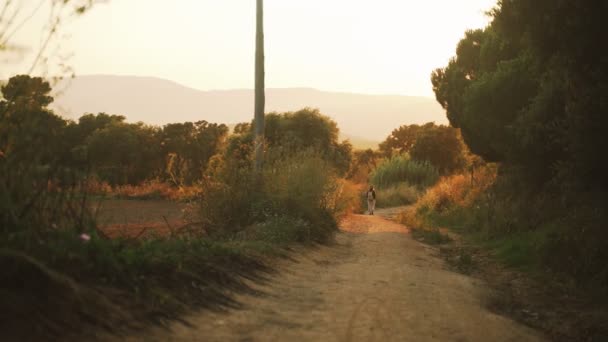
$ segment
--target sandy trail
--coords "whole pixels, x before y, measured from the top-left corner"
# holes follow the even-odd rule
[[[540,334],[507,318],[492,313],[484,308],[485,289],[481,281],[446,270],[437,250],[419,243],[412,239],[405,227],[376,216],[355,215],[348,218],[342,225],[342,232],[337,235],[335,244],[307,251],[296,257],[296,262],[289,261],[281,262],[278,273],[265,285],[255,285],[265,296],[240,295],[236,298],[245,308],[222,313],[205,312],[186,318],[191,326],[175,323],[169,330],[156,328],[142,336],[130,337],[128,341],[381,341],[537,341],[544,340]]]

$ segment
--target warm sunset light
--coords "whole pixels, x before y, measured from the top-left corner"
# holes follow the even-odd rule
[[[189,341],[309,342],[392,341],[483,342],[608,341],[608,160],[608,58],[601,48],[606,38],[607,0],[0,0],[0,341]]]

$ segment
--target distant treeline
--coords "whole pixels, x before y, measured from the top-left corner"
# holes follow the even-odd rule
[[[134,185],[153,179],[169,182],[175,185],[188,185],[201,181],[211,159],[225,147],[238,155],[246,163],[251,156],[251,123],[238,124],[231,136],[227,125],[203,121],[167,124],[161,127],[147,125],[143,123],[127,123],[124,115],[94,114],[85,114],[76,121],[67,120],[55,114],[47,106],[54,100],[50,95],[51,87],[42,79],[23,75],[13,77],[2,89],[4,101],[0,102],[0,153],[12,160],[22,158],[32,163],[38,162],[41,167],[49,167],[51,162],[65,169],[78,170],[113,186],[129,184]],[[297,112],[281,114],[273,113],[267,115],[266,136],[268,147],[273,149],[273,154],[290,154],[300,150],[313,150],[320,153],[336,167],[340,174],[346,174],[350,167],[352,156],[352,146],[347,142],[339,143],[337,124],[313,109],[305,109]]]

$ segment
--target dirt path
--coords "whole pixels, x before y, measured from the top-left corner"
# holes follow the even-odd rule
[[[472,278],[448,271],[439,257],[437,250],[414,241],[405,227],[376,216],[364,216],[356,215],[346,220],[343,225],[343,232],[338,234],[334,245],[315,249],[298,256],[296,262],[286,261],[279,264],[280,272],[265,285],[256,286],[265,296],[237,296],[237,300],[244,304],[244,309],[221,313],[205,312],[186,318],[191,326],[176,323],[169,330],[155,329],[142,336],[132,337],[126,341],[381,341],[542,341],[540,333],[484,309],[485,290],[483,284]]]

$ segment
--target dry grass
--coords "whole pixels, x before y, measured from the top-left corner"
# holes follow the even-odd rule
[[[361,212],[362,208],[361,203],[359,199],[360,193],[364,192],[364,184],[357,184],[351,181],[339,179],[336,184],[336,191],[331,192],[329,198],[326,199],[333,212],[337,213],[337,218],[338,220],[345,217],[349,214]]]
[[[443,178],[434,186],[428,189],[424,194],[414,205],[407,208],[399,215],[398,220],[402,223],[415,229],[435,229],[428,225],[424,215],[430,213],[437,214],[456,207],[463,208],[470,206],[476,200],[496,181],[496,169],[493,167],[478,168],[474,173],[453,175],[448,177]]]
[[[201,189],[196,186],[184,186],[176,187],[159,180],[150,180],[138,185],[125,185],[112,187],[108,183],[95,180],[91,180],[87,182],[85,191],[90,194],[123,199],[163,199],[177,201],[183,201],[195,198]]]
[[[473,174],[461,174],[455,175],[441,179],[437,184],[428,190],[416,204],[417,209],[426,209],[439,212],[453,206],[462,207],[466,207],[470,205],[494,183],[496,179],[496,169],[487,167],[478,170]]]

